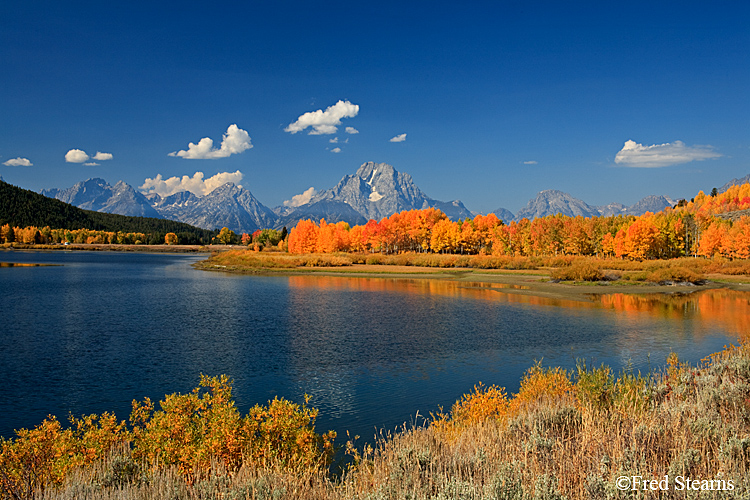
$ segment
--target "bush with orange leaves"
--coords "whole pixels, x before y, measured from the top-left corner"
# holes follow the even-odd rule
[[[154,465],[175,465],[189,481],[194,479],[196,472],[209,470],[213,459],[222,462],[227,470],[236,471],[243,465],[280,466],[289,470],[316,469],[329,464],[334,452],[333,446],[334,432],[318,435],[313,428],[318,410],[274,397],[267,407],[256,405],[242,418],[231,397],[231,383],[227,376],[209,377],[202,375],[200,386],[207,389],[202,394],[199,387],[188,394],[171,394],[160,402],[161,410],[155,411],[153,403],[147,397],[142,403],[134,402],[131,416],[133,444],[133,457]]]
[[[125,446],[136,460],[155,469],[175,467],[188,484],[212,470],[212,466],[219,462],[231,474],[244,465],[283,469],[292,472],[319,471],[329,465],[334,453],[333,441],[335,432],[318,435],[313,428],[318,410],[301,405],[277,397],[266,406],[256,405],[242,418],[232,399],[231,382],[227,376],[209,377],[201,375],[200,387],[190,393],[167,395],[157,411],[149,398],[141,402],[134,401],[131,416],[132,430],[128,430],[124,421],[118,422],[113,414],[91,415],[77,419],[71,417],[71,425],[65,429],[53,415],[32,430],[20,429],[15,439],[0,439],[0,498],[32,498],[36,491],[61,484],[73,469],[108,460],[111,451],[118,446]]]
[[[521,381],[519,393],[514,396],[510,403],[510,412],[514,415],[518,415],[521,411],[532,410],[536,406],[546,403],[564,401],[572,398],[573,386],[566,370],[560,367],[553,367],[545,368],[541,366],[541,362],[537,362],[534,366],[528,369]]]
[[[70,418],[70,427],[64,429],[55,416],[50,416],[33,430],[23,429],[17,431],[15,440],[0,438],[0,497],[5,498],[30,498],[37,489],[44,491],[45,486],[52,484],[60,484],[68,472],[75,468],[88,465],[105,457],[113,447],[128,440],[128,434],[124,421],[118,422],[115,415],[105,412],[101,416],[93,415],[84,416],[80,419]]]
[[[572,400],[573,386],[566,371],[559,367],[545,368],[538,362],[527,371],[521,382],[519,393],[508,399],[504,388],[494,385],[486,387],[480,383],[474,387],[474,391],[464,395],[453,406],[449,415],[441,412],[434,416],[431,426],[439,433],[453,439],[457,438],[462,429],[488,421],[503,422],[508,418],[533,409],[538,405],[552,402],[557,403],[563,400]]]
[[[452,407],[450,414],[446,414],[441,411],[433,417],[431,425],[437,432],[444,435],[450,439],[455,439],[462,429],[491,419],[501,421],[508,415],[509,403],[504,388],[494,385],[486,387],[480,382],[471,393],[465,394]]]

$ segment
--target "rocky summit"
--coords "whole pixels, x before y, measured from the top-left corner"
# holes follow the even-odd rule
[[[432,207],[440,209],[452,220],[462,219],[472,217],[472,213],[458,200],[451,202],[442,202],[428,197],[416,185],[408,173],[399,172],[391,165],[384,163],[367,162],[360,166],[355,174],[344,176],[335,187],[321,192],[314,196],[309,203],[296,208],[295,213],[305,213],[316,204],[320,211],[321,204],[334,203],[344,203],[352,208],[366,220],[373,219],[377,220],[405,210],[423,209]]]

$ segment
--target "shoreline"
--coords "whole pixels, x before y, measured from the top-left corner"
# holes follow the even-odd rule
[[[553,282],[549,280],[550,269],[492,269],[427,267],[383,264],[353,264],[345,266],[304,266],[289,268],[277,268],[216,264],[209,258],[190,264],[196,270],[260,276],[318,276],[415,280],[435,280],[496,285],[505,293],[590,302],[600,295],[617,294],[687,294],[703,290],[722,289],[750,292],[750,275],[707,274],[707,282],[701,285],[685,284],[662,285],[649,283],[636,283],[619,281],[607,282]],[[145,245],[103,244],[39,244],[35,245],[14,243],[0,245],[1,255],[11,255],[13,251],[106,251],[184,254],[188,253],[209,255],[245,248],[237,245]]]
[[[470,268],[438,268],[407,266],[354,264],[349,266],[333,267],[264,268],[213,264],[209,259],[191,264],[196,269],[205,271],[262,276],[317,276],[419,280],[438,280],[471,283],[506,285],[499,287],[504,293],[591,302],[595,296],[609,294],[686,294],[704,290],[725,289],[750,292],[750,277],[742,276],[747,280],[737,281],[738,276],[720,275],[710,275],[707,282],[701,285],[683,284],[668,285],[648,284],[634,284],[618,282],[549,282],[549,272],[543,269],[537,270],[478,270]]]
[[[31,244],[12,243],[0,245],[0,251],[4,251],[8,252],[29,250],[34,251],[107,251],[130,252],[171,253],[177,254],[188,253],[193,253],[210,254],[214,252],[220,252],[239,249],[237,246],[201,245],[151,245],[117,244],[73,243],[68,245],[58,244]]]

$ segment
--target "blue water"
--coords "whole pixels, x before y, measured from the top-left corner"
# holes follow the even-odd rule
[[[301,403],[305,393],[312,396],[311,405],[320,409],[318,428],[370,438],[379,430],[417,422],[440,406],[447,408],[478,382],[503,385],[511,392],[517,390],[522,373],[536,361],[573,368],[578,358],[619,368],[631,364],[637,371],[662,366],[669,351],[678,352],[683,359],[695,361],[735,340],[739,332],[731,324],[707,320],[694,305],[671,314],[620,311],[599,305],[539,300],[529,301],[496,288],[463,283],[373,278],[330,278],[314,276],[260,277],[197,271],[189,265],[204,256],[100,252],[0,252],[0,261],[63,264],[55,267],[0,267],[0,372],[4,386],[0,392],[0,436],[11,437],[15,428],[36,426],[50,413],[65,421],[67,416],[110,411],[127,420],[133,399],[162,399],[166,393],[187,392],[198,385],[200,374],[227,374],[234,380],[235,396],[240,411],[278,395]]]

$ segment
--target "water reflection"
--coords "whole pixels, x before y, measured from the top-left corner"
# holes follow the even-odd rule
[[[750,293],[713,289],[692,294],[611,295],[591,296],[590,300],[573,300],[515,293],[500,284],[435,280],[316,276],[290,276],[286,316],[290,370],[297,378],[297,386],[314,395],[322,413],[341,417],[350,423],[376,416],[403,415],[405,409],[433,410],[437,404],[448,406],[477,382],[494,383],[516,391],[523,372],[538,358],[545,364],[573,368],[578,359],[609,364],[616,370],[627,365],[644,372],[664,365],[665,357],[674,350],[684,359],[695,361],[731,342],[743,331],[750,311]]]
[[[691,293],[618,294],[601,295],[595,299],[603,307],[622,313],[644,315],[660,318],[683,324],[688,320],[692,324],[694,331],[709,332],[720,328],[740,340],[746,340],[750,330],[750,292],[721,289],[695,291]]]
[[[661,364],[671,350],[694,362],[749,331],[750,294],[719,289],[691,294],[607,295],[582,301],[535,296],[512,285],[441,280],[314,276],[267,277],[198,272],[189,267],[196,257],[139,254],[13,253],[14,262],[65,264],[60,267],[2,271],[0,305],[5,321],[0,333],[0,371],[10,383],[0,396],[0,435],[9,437],[12,428],[35,426],[51,411],[61,417],[112,410],[126,419],[132,399],[162,399],[165,393],[190,391],[201,375],[227,374],[234,379],[238,407],[243,411],[278,395],[299,402],[307,392],[320,410],[319,427],[371,437],[374,427],[394,428],[419,412],[423,415],[452,403],[479,381],[516,390],[523,372],[538,358],[545,364],[573,368],[578,357],[619,368],[632,361],[638,370]]]

